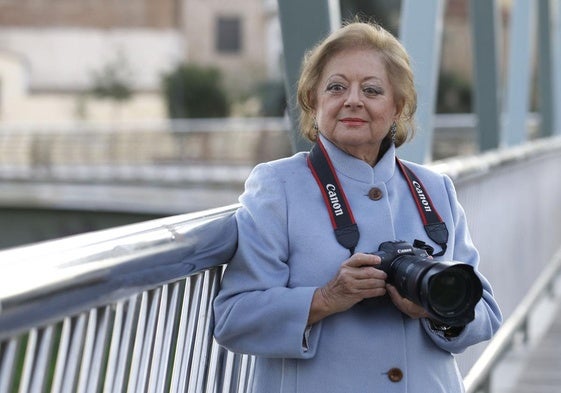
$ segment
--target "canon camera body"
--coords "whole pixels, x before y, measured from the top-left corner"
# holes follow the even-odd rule
[[[464,326],[474,319],[474,309],[482,294],[482,285],[472,266],[464,263],[434,261],[424,249],[414,247],[409,243],[402,241],[389,241],[381,244],[378,251],[372,254],[379,256],[382,260],[379,268],[388,274],[388,283],[394,285],[402,296],[423,307],[433,319],[450,326]]]

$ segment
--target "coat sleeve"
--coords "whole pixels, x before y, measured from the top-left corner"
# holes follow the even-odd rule
[[[457,337],[446,337],[442,331],[437,331],[432,329],[428,320],[422,321],[424,327],[433,341],[441,348],[452,353],[460,353],[464,351],[470,346],[490,339],[498,329],[502,321],[502,316],[498,305],[494,299],[492,290],[489,281],[478,271],[479,255],[471,239],[464,211],[457,199],[456,192],[450,177],[444,176],[445,187],[447,191],[452,213],[454,230],[451,232],[454,237],[453,260],[473,265],[475,271],[481,280],[483,288],[483,296],[476,306],[474,320],[466,325]]]
[[[214,301],[215,337],[218,343],[234,352],[271,357],[308,358],[314,356],[314,350],[304,350],[303,340],[311,302],[316,287],[289,287],[289,245],[287,215],[287,201],[282,179],[277,176],[273,167],[268,164],[261,164],[256,167],[246,182],[245,191],[240,198],[241,206],[236,214],[238,230],[238,249],[226,268],[219,293]]]

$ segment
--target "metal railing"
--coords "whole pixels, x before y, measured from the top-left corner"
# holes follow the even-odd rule
[[[235,206],[200,213],[168,218],[1,252],[0,261],[0,392],[169,392],[244,392],[250,383],[251,357],[227,352],[213,343],[211,327],[211,304],[217,290],[223,263],[227,262],[236,247],[237,233],[232,214]]]
[[[551,292],[554,282],[561,273],[561,248],[555,255],[528,292],[523,300],[516,308],[510,317],[505,321],[500,329],[487,346],[480,357],[471,368],[469,372],[464,379],[466,393],[473,393],[482,392],[487,393],[492,392],[492,372],[494,368],[502,359],[509,350],[513,347],[517,333],[522,332],[526,342],[529,335],[528,329],[529,325],[529,321],[539,301],[546,295]]]
[[[211,304],[218,287],[223,265],[228,262],[236,247],[237,233],[233,214],[237,206],[168,218],[12,249],[0,253],[0,392],[40,392],[134,391],[245,392],[251,386],[252,357],[233,354],[216,345],[212,338]],[[515,315],[516,308],[527,296],[532,297],[530,290],[560,245],[561,227],[551,224],[561,221],[561,183],[557,181],[561,165],[561,138],[549,138],[511,149],[433,164],[433,168],[449,174],[455,181],[459,199],[466,210],[473,239],[481,254],[480,269],[492,283],[497,299],[506,318]],[[459,364],[464,376],[476,363],[488,343],[483,343],[458,356]],[[500,354],[493,354],[490,361],[471,378],[478,383],[486,378]]]

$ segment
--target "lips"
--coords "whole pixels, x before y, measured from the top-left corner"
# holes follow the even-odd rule
[[[366,123],[366,121],[360,118],[349,118],[351,117],[347,118],[340,119],[341,122],[349,126],[358,126],[362,125]]]

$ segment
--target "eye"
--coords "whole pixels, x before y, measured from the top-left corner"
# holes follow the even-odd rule
[[[375,86],[365,86],[363,89],[364,94],[368,96],[375,96],[383,94],[384,90],[379,87]]]
[[[326,90],[332,92],[340,92],[344,90],[345,88],[346,87],[342,84],[337,82],[335,83],[331,83],[327,86]]]

